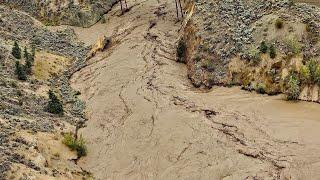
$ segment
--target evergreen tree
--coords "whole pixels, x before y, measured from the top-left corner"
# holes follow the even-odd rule
[[[52,90],[49,90],[48,95],[49,93],[49,100],[50,98],[48,105],[48,112],[52,113],[53,114],[63,114],[63,107],[62,103],[54,93]]]
[[[259,48],[261,53],[265,53],[263,54],[267,53],[268,49],[268,47],[265,41],[262,41]]]
[[[14,47],[12,49],[12,55],[17,59],[21,59],[21,50],[17,42],[15,40],[14,45]]]
[[[24,51],[25,65],[25,72],[30,75],[32,71],[32,65],[33,65],[32,61],[31,57],[32,59],[32,55],[30,55],[26,47],[25,47]]]
[[[27,48],[25,46],[24,51],[24,58],[27,59],[29,58],[29,54]]]
[[[35,53],[35,48],[36,47],[32,46],[31,55],[30,54],[32,65],[34,63]]]
[[[277,54],[276,55],[276,50],[273,44],[272,46],[271,44],[270,49],[270,53],[269,51],[270,58],[274,59],[275,58]]]
[[[19,80],[23,80],[23,81],[27,80],[26,72],[25,72],[24,68],[20,63],[19,61],[16,61],[16,71],[15,71],[17,76]]]
[[[30,58],[26,59],[25,65],[24,69],[25,67],[25,71],[29,76],[32,72],[32,63]]]

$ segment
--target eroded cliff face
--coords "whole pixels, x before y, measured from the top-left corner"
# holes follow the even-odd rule
[[[58,25],[65,24],[75,26],[79,26],[86,27],[90,26],[94,24],[101,19],[102,15],[108,12],[111,8],[118,0],[99,0],[95,1],[87,0],[29,0],[1,0],[0,4],[4,4],[16,9],[22,10],[28,13],[37,18],[41,21],[48,25]]]
[[[198,0],[186,3],[185,11],[191,18],[185,19],[185,27],[181,39],[186,43],[186,63],[188,67],[188,76],[196,87],[211,87],[214,85],[241,85],[244,89],[251,90],[255,90],[272,95],[287,92],[287,82],[289,77],[294,73],[299,79],[299,99],[303,100],[319,102],[319,90],[318,86],[319,82],[304,81],[304,74],[301,74],[301,70],[307,66],[312,59],[316,62],[315,69],[320,68],[319,64],[320,60],[320,20],[320,11],[318,7],[284,0],[274,1],[251,1],[244,0],[222,1],[211,0],[210,2]],[[261,43],[266,43],[266,48],[265,52],[261,52]],[[307,79],[313,79],[313,77],[307,77]]]

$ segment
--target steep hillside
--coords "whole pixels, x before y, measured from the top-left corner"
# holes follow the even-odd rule
[[[77,155],[74,151],[70,151],[62,142],[65,133],[76,133],[77,127],[84,123],[85,120],[82,111],[84,107],[83,103],[75,97],[76,92],[71,89],[68,82],[69,76],[83,64],[88,48],[76,40],[73,31],[69,29],[61,31],[50,31],[43,25],[25,13],[10,9],[4,6],[0,6],[0,95],[1,99],[0,106],[0,179],[39,179],[58,178],[79,179],[89,175],[76,165]],[[64,109],[63,115],[50,113],[50,101],[48,95],[49,90],[52,90],[62,102]],[[21,48],[14,50],[14,41]]]
[[[47,25],[53,25],[66,24],[76,26],[88,27],[94,24],[101,19],[102,15],[108,12],[111,8],[118,0],[97,0],[93,1],[89,0],[43,0],[5,0],[0,3],[7,5],[12,8],[22,10],[32,15]]]
[[[186,44],[187,47],[182,55],[188,66],[188,74],[195,86],[200,87],[200,86],[211,87],[216,84],[229,85],[242,85],[244,89],[253,90],[271,95],[282,93],[293,94],[294,98],[305,100],[319,101],[320,65],[319,67],[320,53],[320,9],[315,6],[304,4],[295,3],[291,1],[267,1],[263,0],[255,1],[246,0],[214,1],[201,1],[191,1],[187,6],[187,11],[193,7],[193,12],[192,17],[188,22],[180,44]],[[295,89],[289,85],[290,78],[295,80],[293,85],[297,90],[291,90]]]

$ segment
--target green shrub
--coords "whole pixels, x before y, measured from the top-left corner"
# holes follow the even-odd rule
[[[205,60],[203,66],[205,68],[210,72],[214,71],[215,67],[214,63],[212,62],[214,61],[207,59],[209,60]]]
[[[302,66],[300,70],[300,78],[302,82],[302,83],[307,84],[320,84],[320,68],[319,61],[318,63],[315,59],[311,59],[305,64],[307,65]]]
[[[177,62],[186,63],[186,55],[187,47],[185,42],[184,39],[180,39],[177,47]]]
[[[87,154],[87,149],[86,147],[84,137],[83,139],[82,135],[77,139],[70,133],[68,133],[64,135],[64,138],[62,142],[67,146],[73,151],[77,151],[78,158],[79,157],[86,156]]]
[[[304,66],[301,67],[300,72],[300,79],[303,84],[307,84],[311,83],[311,78],[310,71],[308,67],[304,65]]]
[[[106,22],[106,18],[103,16],[102,15],[101,22],[103,24],[107,23]]]
[[[265,94],[266,92],[266,85],[263,83],[259,83],[256,87],[256,92],[260,94]]]
[[[254,65],[256,65],[260,63],[261,61],[261,54],[259,50],[255,47],[252,47],[252,49],[251,47],[247,53],[248,56],[250,61],[254,63]]]
[[[267,43],[264,41],[262,41],[259,48],[261,53],[265,53],[263,54],[267,53],[268,49]]]
[[[293,53],[291,54],[296,55],[300,53],[302,48],[302,46],[298,40],[296,39],[298,38],[293,37],[289,37],[285,39],[285,43],[288,53]]]
[[[269,51],[270,58],[274,59],[274,57],[275,59],[277,55],[276,50],[274,45],[271,45],[270,48],[270,53]]]
[[[48,105],[47,109],[48,107],[48,112],[52,113],[53,114],[63,114],[63,112],[64,112],[62,103],[53,92],[52,90],[49,90],[48,95],[49,93],[49,101]]]
[[[12,49],[12,52],[11,52],[13,56],[17,59],[21,59],[21,50],[17,42],[15,40],[14,45]]]
[[[19,80],[23,80],[23,81],[27,80],[26,72],[25,71],[24,66],[21,65],[19,61],[16,61],[15,68],[16,66],[16,68],[15,72]]]
[[[282,29],[284,25],[283,20],[279,18],[278,18],[275,23],[276,28],[278,29]]]
[[[319,63],[314,59],[312,59],[308,61],[306,65],[308,67],[310,74],[310,79],[311,83],[316,83],[317,79],[316,81],[317,77],[316,77],[317,75],[316,74],[319,67]]]
[[[295,5],[295,1],[293,0],[288,0],[289,7],[290,6],[294,6]]]
[[[72,134],[70,133],[66,133],[64,136],[64,138],[62,142],[72,150],[75,150],[76,148],[76,140]]]
[[[319,66],[316,71],[315,75],[315,79],[317,84],[320,85],[320,66]]]
[[[286,89],[287,100],[298,100],[300,93],[300,83],[299,79],[295,74],[291,74],[291,76],[290,74],[287,82]]]

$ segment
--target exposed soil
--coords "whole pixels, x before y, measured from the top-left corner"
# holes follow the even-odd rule
[[[238,88],[214,88],[208,92],[193,88],[187,77],[186,65],[175,63],[175,49],[181,25],[175,18],[175,1],[137,0],[131,3],[131,10],[122,16],[118,5],[106,15],[106,24],[98,24],[86,29],[75,28],[76,32],[81,40],[88,44],[93,44],[101,35],[112,36],[112,42],[110,47],[87,61],[87,66],[74,74],[70,81],[73,87],[81,92],[81,98],[85,101],[88,120],[85,128],[78,131],[86,138],[89,155],[77,162],[83,169],[92,172],[95,179],[320,179],[320,173],[320,132],[320,108],[318,104],[304,102],[294,103],[283,101],[282,96],[269,97],[242,91]]]

